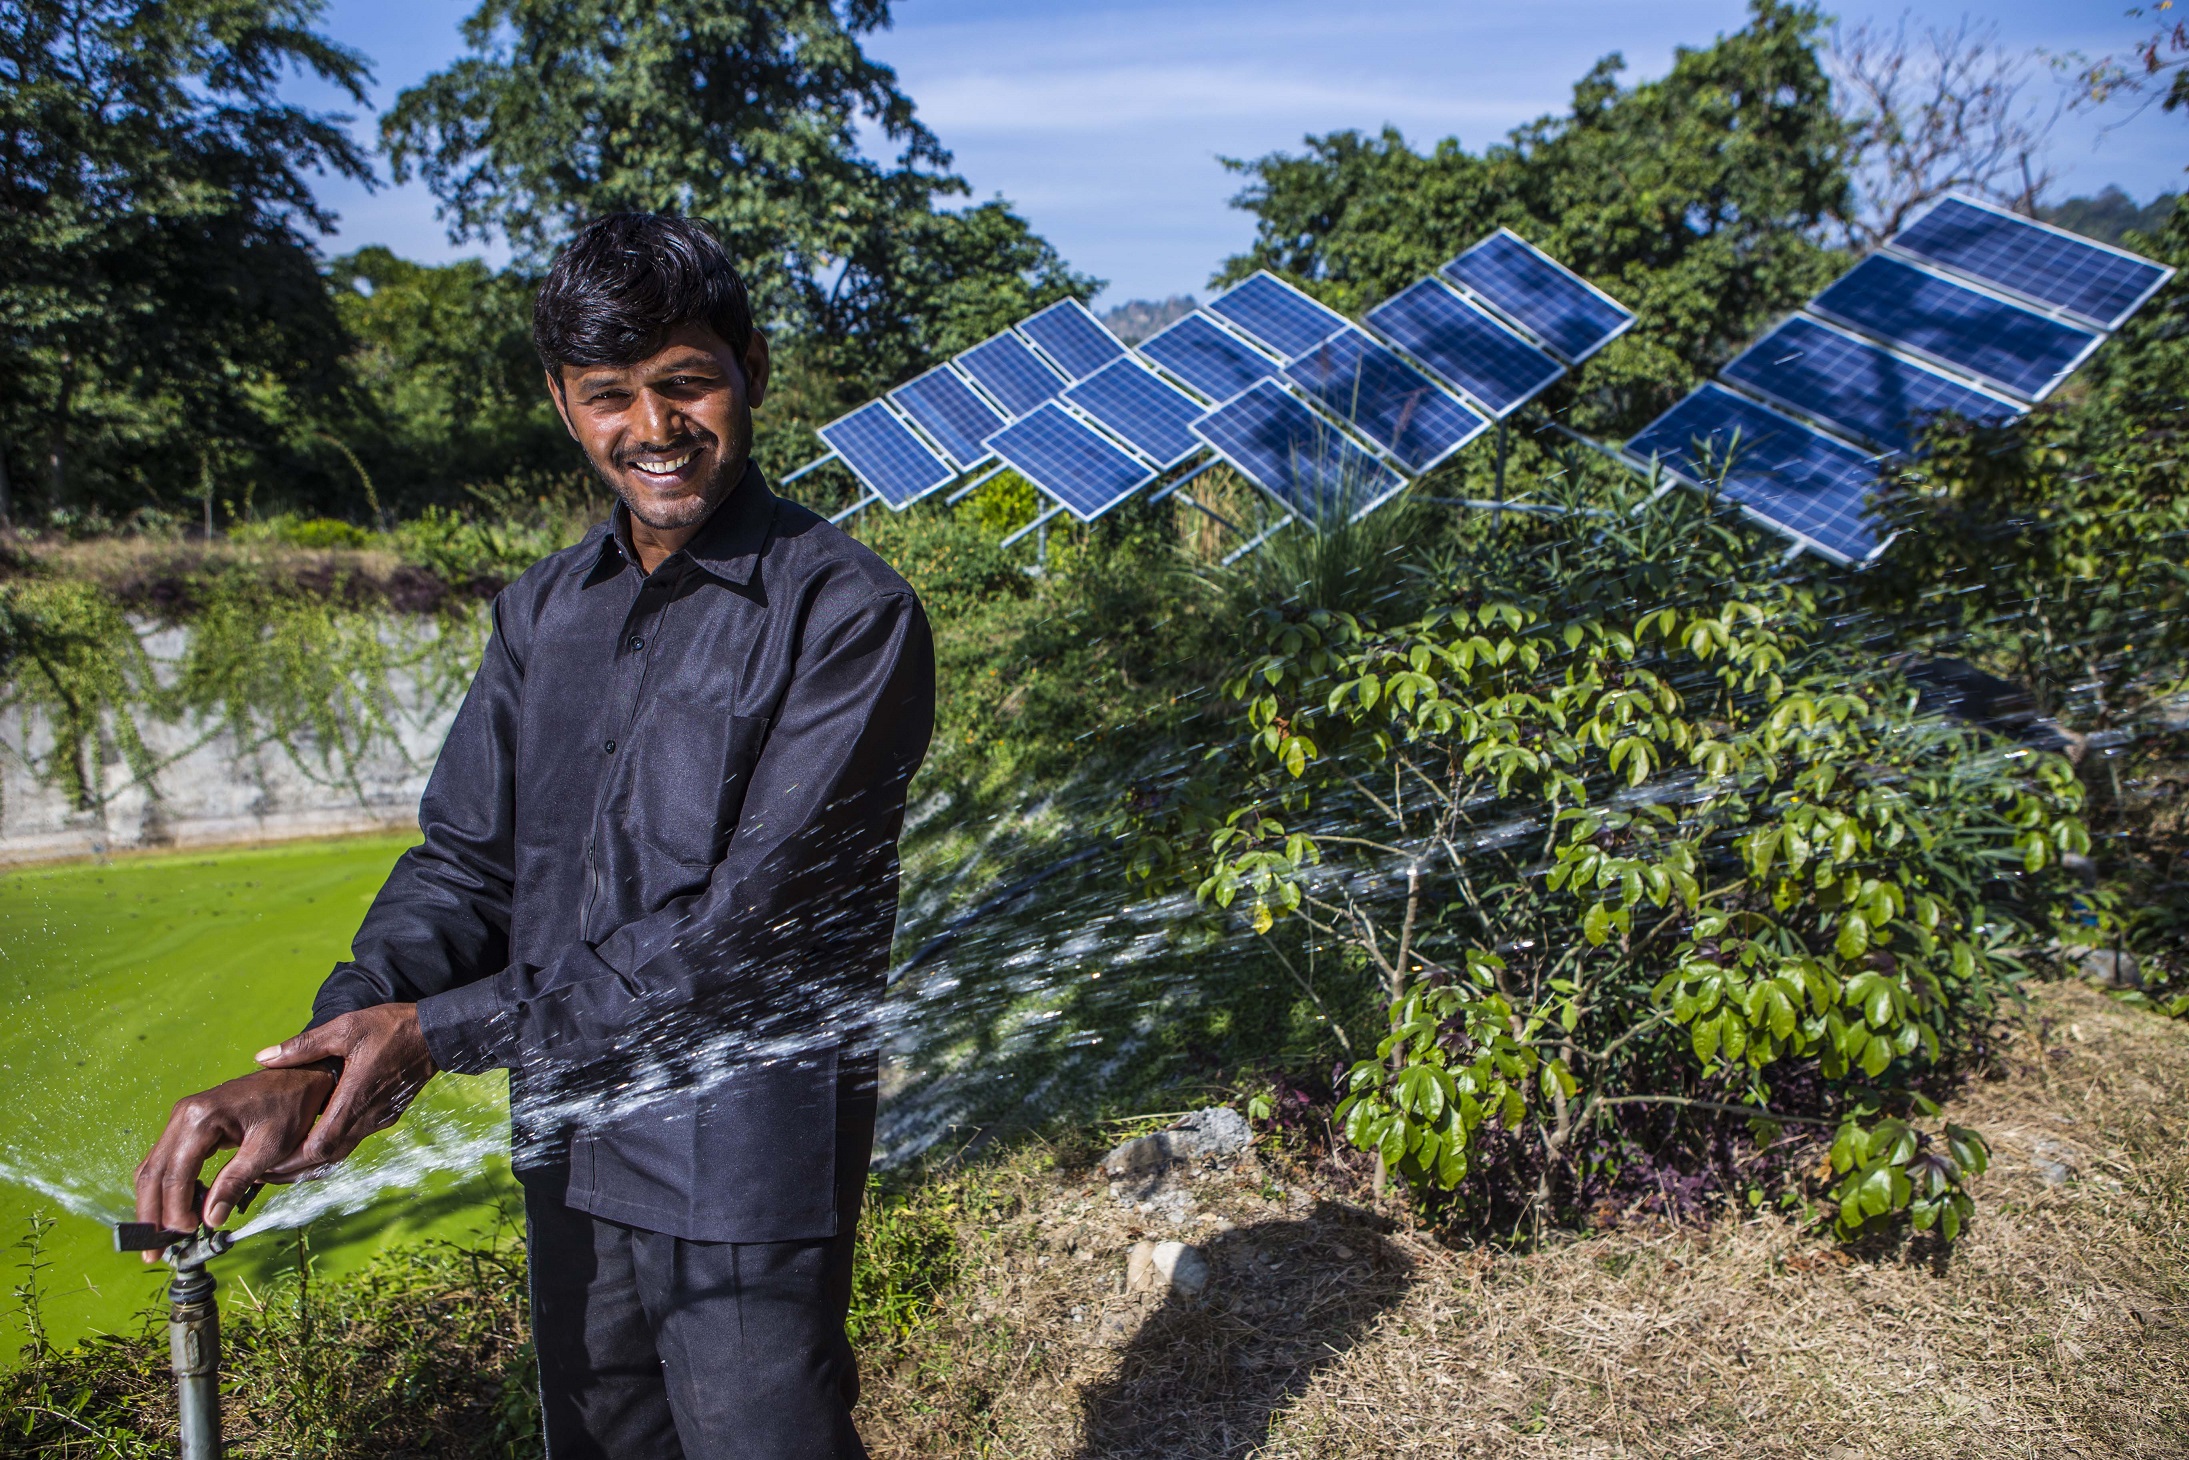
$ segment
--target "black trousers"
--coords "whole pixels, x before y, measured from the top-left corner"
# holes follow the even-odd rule
[[[548,1460],[867,1460],[851,1416],[859,1379],[843,1326],[851,1295],[854,1235],[873,1138],[872,1095],[847,1109],[837,1140],[838,1236],[810,1241],[741,1244],[694,1242],[609,1221],[566,1207],[555,1172],[525,1178],[532,1321],[539,1366]]]

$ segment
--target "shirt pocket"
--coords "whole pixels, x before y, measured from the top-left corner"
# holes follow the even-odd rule
[[[629,828],[658,852],[687,867],[710,867],[721,860],[732,835],[770,722],[766,718],[735,715],[699,700],[667,698],[654,702],[633,754]]]

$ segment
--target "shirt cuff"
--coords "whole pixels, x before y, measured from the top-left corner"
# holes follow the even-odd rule
[[[418,1024],[430,1054],[440,1069],[469,1075],[515,1065],[516,1020],[503,995],[506,973],[462,985],[420,1000],[417,1005]]]

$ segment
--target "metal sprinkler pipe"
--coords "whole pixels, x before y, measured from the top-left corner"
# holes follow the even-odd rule
[[[228,1231],[201,1226],[193,1232],[166,1231],[151,1223],[118,1223],[113,1230],[117,1252],[161,1250],[173,1273],[168,1291],[170,1358],[178,1396],[181,1460],[220,1460],[223,1453],[219,1387],[221,1357],[217,1283],[206,1264],[233,1246],[236,1238]],[[239,1213],[258,1189],[253,1186],[236,1205]]]

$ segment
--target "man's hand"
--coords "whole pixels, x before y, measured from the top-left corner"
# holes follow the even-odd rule
[[[268,1180],[295,1181],[347,1157],[365,1137],[394,1123],[438,1069],[420,1031],[415,1003],[390,1003],[350,1012],[254,1056],[270,1072],[308,1066],[332,1058],[342,1061],[339,1081],[310,1134],[262,1173]]]
[[[171,1231],[191,1232],[199,1225],[198,1184],[204,1162],[220,1149],[238,1147],[238,1155],[224,1167],[207,1195],[203,1220],[216,1227],[226,1220],[238,1196],[303,1142],[337,1085],[334,1074],[321,1068],[257,1071],[176,1103],[163,1135],[136,1170],[136,1217]],[[160,1254],[147,1250],[144,1261],[155,1262]]]

